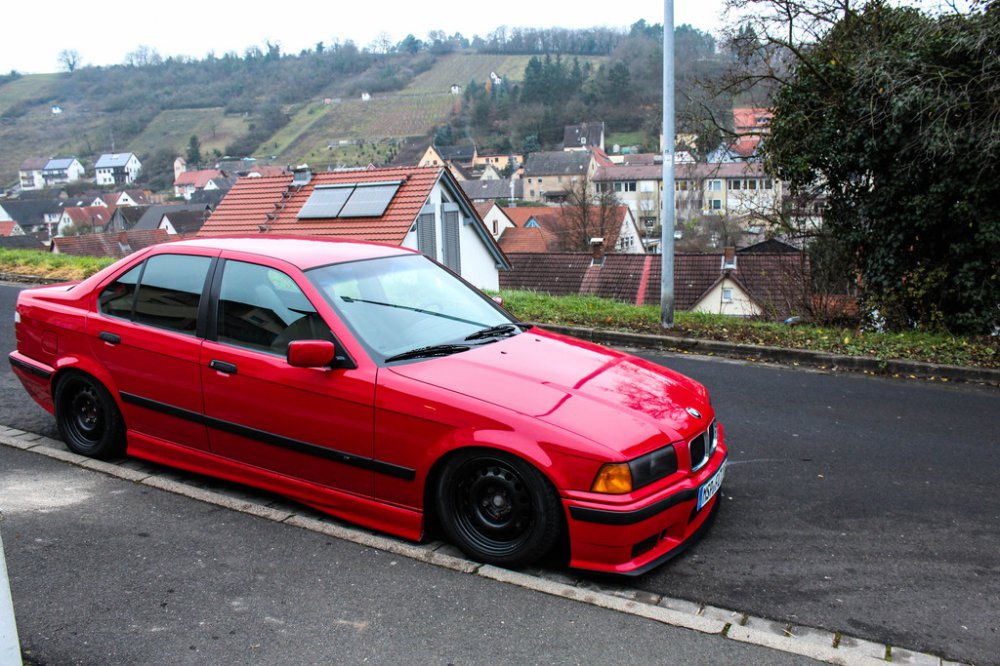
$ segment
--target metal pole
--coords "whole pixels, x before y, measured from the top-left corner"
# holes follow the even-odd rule
[[[663,46],[663,146],[661,205],[661,327],[668,329],[674,327],[674,240],[675,218],[675,192],[674,161],[675,144],[674,71],[674,23],[673,0],[664,0]]]

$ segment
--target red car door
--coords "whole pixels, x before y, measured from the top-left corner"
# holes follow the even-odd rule
[[[130,431],[179,445],[201,449],[208,449],[207,433],[202,421],[202,407],[200,365],[202,339],[197,336],[200,305],[207,277],[213,261],[213,257],[178,254],[160,254],[151,257],[109,283],[99,294],[97,312],[88,316],[87,329],[94,355],[110,373],[124,406],[124,419]]]
[[[294,339],[333,339],[330,329],[293,279],[285,272],[262,264],[225,260],[213,291],[219,295],[214,314],[217,336],[204,342],[201,352],[201,372],[205,410],[212,453],[283,475],[366,496],[372,495],[373,473],[379,466],[372,459],[375,367],[343,369],[291,367],[286,360],[287,345]]]

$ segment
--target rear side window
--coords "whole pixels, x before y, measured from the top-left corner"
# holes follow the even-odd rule
[[[108,315],[131,319],[135,293],[141,271],[142,263],[127,272],[107,287],[100,293],[98,301],[100,311]]]
[[[164,254],[152,257],[142,265],[134,268],[103,290],[99,297],[99,307],[102,313],[130,319],[136,322],[193,335],[197,329],[197,319],[200,301],[212,259],[208,257]]]

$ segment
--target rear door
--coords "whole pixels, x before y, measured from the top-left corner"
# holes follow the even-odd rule
[[[372,460],[375,367],[344,369],[290,367],[286,360],[287,344],[296,339],[334,339],[329,327],[290,274],[299,274],[287,266],[281,269],[261,263],[229,260],[221,262],[212,291],[218,301],[213,313],[217,334],[210,333],[201,350],[201,371],[206,415],[212,452],[239,462],[295,478],[369,497],[372,493],[373,475],[379,464]]]
[[[89,315],[87,327],[94,355],[110,372],[124,405],[124,417],[129,430],[178,445],[200,449],[208,449],[207,432],[202,422],[203,416],[200,364],[202,339],[198,336],[200,327],[204,327],[203,299],[207,293],[208,279],[215,261],[214,257],[189,254],[156,254],[122,274],[102,289],[98,297],[97,312]]]

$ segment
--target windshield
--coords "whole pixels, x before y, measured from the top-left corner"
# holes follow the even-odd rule
[[[484,342],[483,337],[499,338],[519,331],[511,325],[514,320],[490,300],[423,255],[407,255],[326,266],[308,271],[309,278],[369,351],[385,360],[441,355],[442,350],[453,353]],[[495,335],[481,331],[497,326]],[[413,354],[429,348],[436,353]],[[465,340],[474,335],[475,344]]]

